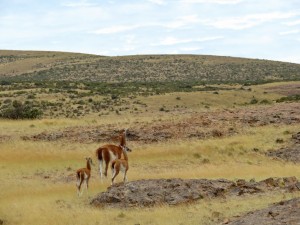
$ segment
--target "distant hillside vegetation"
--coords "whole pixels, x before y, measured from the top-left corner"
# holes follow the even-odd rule
[[[79,81],[104,82],[148,82],[181,81],[226,82],[266,81],[283,80],[300,80],[300,64],[289,63],[273,61],[219,56],[195,55],[145,55],[110,57],[75,53],[30,51],[18,51],[0,50],[0,81]]]

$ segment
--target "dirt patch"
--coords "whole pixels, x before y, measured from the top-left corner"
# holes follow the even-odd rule
[[[294,177],[288,177],[286,178],[271,178],[258,182],[253,181],[249,182],[243,180],[239,180],[235,182],[224,179],[213,180],[201,179],[192,179],[188,180],[178,179],[154,179],[133,181],[125,184],[121,183],[109,187],[106,192],[101,193],[93,199],[92,198],[91,204],[99,207],[115,207],[119,208],[136,207],[149,207],[166,204],[169,205],[175,205],[193,202],[200,199],[225,198],[232,196],[241,196],[262,193],[279,190],[282,192],[287,191],[285,192],[300,191],[300,182]]]
[[[244,215],[237,219],[232,219],[232,221],[228,221],[223,223],[224,224],[236,225],[247,224],[251,225],[262,224],[280,224],[299,225],[300,223],[300,198],[297,198],[286,201],[282,201],[278,203],[272,205],[264,209],[249,212],[245,215]]]
[[[63,170],[57,170],[59,169],[51,170],[36,170],[33,174],[32,176],[24,176],[21,178],[26,179],[32,179],[33,177],[38,179],[51,181],[53,183],[75,183],[76,181],[76,172],[75,174],[76,169],[69,167],[67,167]]]
[[[280,94],[288,96],[296,95],[300,95],[300,84],[296,84],[298,83],[294,84],[290,84],[280,85],[273,87],[266,88],[266,90],[267,90]]]
[[[242,131],[243,127],[252,126],[254,127],[272,124],[300,124],[300,103],[281,103],[276,105],[251,107],[233,110],[225,110],[213,112],[209,112],[195,113],[188,117],[177,121],[162,121],[150,123],[137,123],[129,127],[128,136],[128,141],[147,142],[159,142],[171,139],[187,139],[194,138],[203,139],[213,137],[220,137],[233,135]],[[34,135],[21,137],[25,140],[41,141],[54,141],[61,140],[74,142],[87,143],[98,142],[117,141],[119,130],[113,125],[109,124],[104,126],[95,126],[69,127],[63,130],[52,132],[47,131]]]
[[[119,130],[118,130],[104,126],[90,127],[83,127],[77,126],[75,127],[69,127],[61,131],[51,132],[44,131],[44,132],[35,135],[29,136],[24,136],[20,137],[24,140],[43,141],[53,141],[64,140],[72,142],[87,143],[99,142],[108,141],[116,141],[118,140]]]
[[[292,136],[291,144],[289,146],[281,148],[277,150],[270,150],[265,154],[268,156],[277,159],[282,159],[288,161],[290,161],[296,163],[300,163],[300,132],[297,133],[293,135]]]
[[[0,135],[0,143],[2,143],[12,140],[12,137],[7,135]]]

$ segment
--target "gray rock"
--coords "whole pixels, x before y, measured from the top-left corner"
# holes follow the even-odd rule
[[[299,183],[296,177],[289,177],[287,178],[269,178],[265,180],[257,182],[254,181],[248,182],[244,180],[238,180],[235,184],[235,182],[223,179],[214,180],[202,179],[191,179],[187,180],[181,179],[161,179],[139,180],[123,184],[124,183],[119,183],[108,188],[106,192],[100,193],[99,195],[92,199],[91,204],[100,207],[115,207],[119,208],[128,207],[149,207],[162,204],[175,205],[192,202],[205,198],[226,198],[232,196],[252,195],[255,194],[279,190],[288,192],[295,191],[299,191],[298,184]]]

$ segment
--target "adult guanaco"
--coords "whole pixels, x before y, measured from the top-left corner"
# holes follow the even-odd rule
[[[123,150],[124,159],[119,159],[113,160],[111,164],[112,174],[112,178],[111,185],[115,184],[114,183],[114,180],[121,170],[123,173],[123,182],[125,183],[127,181],[127,177],[126,175],[129,168],[127,152],[125,148],[123,146],[122,150]]]
[[[120,159],[122,155],[123,154],[124,154],[123,148],[126,151],[124,152],[129,152],[132,150],[126,146],[126,135],[127,129],[122,129],[119,136],[120,141],[120,145],[107,144],[100,147],[96,150],[96,155],[99,162],[99,173],[102,181],[103,175],[103,173],[106,178],[107,176],[107,172],[110,161],[111,162],[116,159]],[[103,160],[105,164],[104,173],[103,172]]]
[[[77,192],[78,196],[82,195],[83,191],[83,188],[81,193],[80,191],[81,187],[81,186],[83,183],[83,181],[88,192],[88,184],[91,174],[91,166],[93,163],[91,158],[89,157],[87,158],[86,159],[86,167],[84,168],[79,169],[76,171],[77,185],[76,183],[77,188]]]

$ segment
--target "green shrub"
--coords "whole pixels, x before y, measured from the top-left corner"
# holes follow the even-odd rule
[[[14,100],[11,104],[7,105],[5,105],[5,107],[1,109],[0,113],[0,117],[10,119],[35,119],[41,117],[43,113],[42,112],[42,111],[35,107],[33,105],[31,102],[24,103]]]
[[[0,85],[10,85],[12,83],[9,81],[2,80],[0,83]]]
[[[288,97],[283,97],[275,101],[278,102],[295,102],[300,101],[300,95],[296,94],[297,95],[286,96]]]
[[[257,104],[258,102],[258,100],[254,97],[253,97],[250,102],[250,104]]]
[[[260,101],[260,104],[271,104],[272,102],[266,99],[264,99]]]

